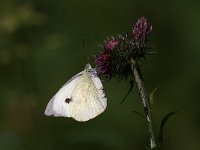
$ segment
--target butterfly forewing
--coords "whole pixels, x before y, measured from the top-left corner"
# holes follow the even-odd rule
[[[79,73],[73,77],[66,83],[62,86],[62,87],[49,102],[45,111],[45,115],[50,116],[52,115],[53,116],[70,117],[69,103],[66,102],[66,99],[70,99],[71,101],[71,94],[76,84],[76,83],[79,79],[82,76],[83,72],[81,72]]]

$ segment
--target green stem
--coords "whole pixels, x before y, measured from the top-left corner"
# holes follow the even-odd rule
[[[153,125],[152,115],[151,106],[148,93],[145,86],[144,81],[144,80],[140,71],[139,64],[138,66],[137,60],[133,60],[132,58],[131,62],[131,66],[133,73],[135,81],[137,85],[138,91],[139,89],[140,96],[144,109],[145,115],[146,113],[146,118],[148,126],[150,137],[150,148],[152,149],[156,148],[156,143],[154,134]]]

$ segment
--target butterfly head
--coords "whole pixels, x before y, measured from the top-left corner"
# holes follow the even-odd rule
[[[85,69],[83,70],[88,71],[92,69],[92,68],[90,64],[86,64]]]
[[[86,71],[88,75],[91,76],[96,76],[97,74],[96,70],[93,68],[92,68],[90,64],[86,64],[84,71],[86,74]]]

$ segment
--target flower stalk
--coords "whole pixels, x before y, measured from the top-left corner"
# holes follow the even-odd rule
[[[137,62],[137,60],[133,60],[132,58],[131,63],[131,67],[137,87],[139,91],[140,96],[144,109],[144,111],[146,115],[146,119],[148,126],[148,128],[150,136],[150,148],[152,149],[156,148],[156,144],[154,132],[153,126],[152,113],[151,109],[151,105],[148,92],[147,93],[146,87],[144,83],[144,80],[141,73],[139,66]]]
[[[146,89],[143,77],[140,70],[140,66],[145,59],[146,63],[146,57],[152,47],[148,43],[148,38],[152,30],[152,27],[145,17],[140,17],[137,21],[132,27],[132,32],[126,34],[118,35],[118,37],[112,37],[105,41],[101,46],[102,50],[100,54],[95,57],[95,61],[97,73],[106,77],[110,79],[114,77],[120,80],[125,78],[125,80],[130,79],[130,81],[135,81],[139,92],[146,116],[146,121],[147,121],[150,138],[150,148],[151,150],[156,148],[156,143],[154,134],[153,125],[151,106],[150,100],[147,89]]]

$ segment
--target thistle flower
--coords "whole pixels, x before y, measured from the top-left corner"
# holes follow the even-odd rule
[[[148,23],[146,18],[145,17],[141,17],[136,23],[133,27],[132,30],[132,35],[134,40],[138,42],[145,42],[148,36],[152,30],[152,26]]]
[[[145,58],[146,50],[147,49],[146,44],[147,39],[152,29],[150,25],[147,21],[145,17],[141,17],[132,28],[132,33],[128,33],[124,35],[119,35],[116,37],[112,37],[108,39],[108,40],[104,42],[101,47],[102,49],[101,53],[95,57],[96,71],[97,69],[98,74],[103,75],[107,77],[114,77],[114,76],[121,79],[122,78],[127,78],[132,75],[131,64],[131,59],[136,59],[141,60],[141,58]]]
[[[125,97],[125,99],[130,92],[133,86],[133,82],[136,83],[138,90],[140,94],[141,102],[142,102],[147,121],[150,140],[150,147],[152,150],[156,148],[156,143],[154,134],[152,116],[151,109],[151,105],[149,95],[145,86],[143,77],[140,68],[140,63],[147,53],[147,49],[149,48],[146,43],[149,35],[152,30],[152,28],[145,17],[141,17],[132,28],[132,32],[124,35],[120,35],[117,37],[113,37],[104,42],[105,43],[101,46],[102,50],[100,54],[95,57],[95,61],[97,73],[105,76],[110,78],[115,77],[122,79],[123,78],[127,79],[128,78],[130,79],[130,83],[131,87]],[[122,102],[125,100],[123,98]]]
[[[102,74],[106,76],[110,76],[111,78],[112,74],[111,63],[112,58],[111,60],[111,54],[105,52],[101,54],[97,56],[96,56],[95,60],[95,64],[98,64],[96,65],[96,69],[98,73],[98,74],[102,75]]]
[[[105,47],[106,45],[106,49],[109,50],[113,50],[116,46],[118,43],[118,41],[113,37],[107,41]]]

